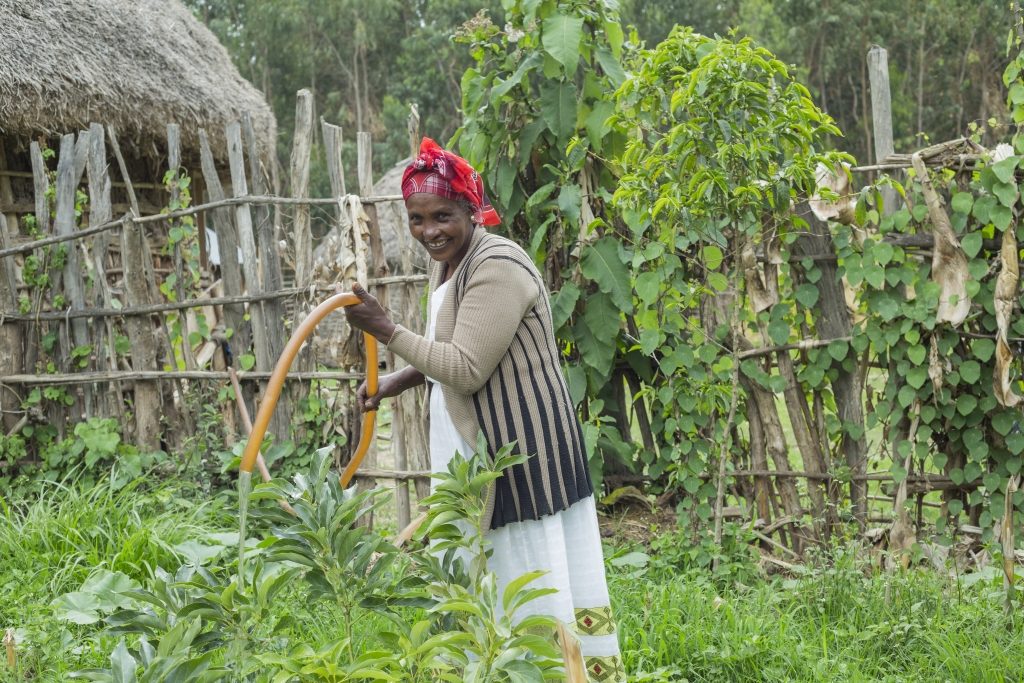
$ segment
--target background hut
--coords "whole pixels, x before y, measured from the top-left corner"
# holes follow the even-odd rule
[[[52,196],[58,162],[56,152],[71,141],[74,163],[67,163],[68,186],[89,192],[77,201],[69,230],[79,230],[97,222],[98,196],[104,196],[106,221],[134,209],[140,215],[157,214],[188,191],[192,204],[204,202],[203,192],[212,179],[173,189],[164,183],[171,169],[198,179],[200,175],[200,131],[206,129],[216,176],[226,176],[228,148],[224,126],[241,120],[247,134],[250,174],[271,175],[277,123],[262,95],[242,78],[216,37],[176,0],[0,0],[0,249],[17,246],[60,230],[61,219]],[[0,259],[0,379],[36,372],[41,361],[37,346],[48,335],[54,335],[63,355],[55,371],[118,370],[137,359],[107,357],[100,349],[127,329],[114,329],[97,318],[66,323],[3,319],[5,314],[54,312],[62,307],[53,300],[28,298],[32,288],[26,281],[26,260],[41,251]],[[113,236],[73,242],[67,256],[80,258],[78,272],[63,271],[65,291],[71,279],[85,276],[85,306],[124,305],[124,265],[116,232]],[[23,405],[30,386],[5,381],[0,401],[7,432],[28,420],[54,421],[91,414],[79,408],[91,391],[102,394],[103,386],[70,390],[77,406],[64,416],[26,414]],[[170,222],[153,222],[144,229],[156,262],[146,266],[155,285],[175,269],[174,258],[165,247]],[[81,347],[74,332],[88,323],[93,353],[77,360],[70,351]],[[204,215],[196,217],[202,267],[206,267]],[[112,412],[123,410],[125,403],[99,394],[92,404],[107,402]],[[173,405],[160,405],[165,420]],[[114,161],[115,140],[123,158]],[[256,218],[270,224],[268,211]],[[273,185],[270,178],[262,178],[262,188]],[[94,281],[98,269],[103,282]]]

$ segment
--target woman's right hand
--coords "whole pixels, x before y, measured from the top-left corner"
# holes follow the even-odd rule
[[[378,392],[372,396],[368,396],[368,385],[365,379],[359,386],[356,393],[357,402],[360,412],[365,412],[378,409],[381,400],[399,395],[404,389],[399,373],[392,373],[378,377]]]

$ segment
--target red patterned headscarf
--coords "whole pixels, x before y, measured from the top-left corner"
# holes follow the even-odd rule
[[[418,155],[405,170],[402,181],[402,192],[404,200],[416,193],[424,192],[434,194],[454,201],[465,199],[474,209],[473,221],[486,226],[500,225],[500,218],[486,197],[480,176],[465,159],[440,147],[434,140],[424,137]]]

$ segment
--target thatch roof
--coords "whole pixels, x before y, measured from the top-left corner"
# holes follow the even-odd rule
[[[145,156],[165,148],[167,123],[179,123],[186,152],[198,148],[198,128],[206,127],[218,156],[225,156],[224,126],[247,110],[252,115],[256,136],[271,150],[277,124],[263,96],[240,75],[217,38],[177,0],[0,0],[0,133],[31,135],[76,132],[95,122],[113,125],[126,144],[138,146]]]

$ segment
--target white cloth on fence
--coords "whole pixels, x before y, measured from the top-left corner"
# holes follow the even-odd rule
[[[555,588],[557,592],[529,602],[516,613],[518,620],[532,614],[544,614],[554,616],[571,627],[577,624],[581,611],[594,608],[608,610],[609,602],[600,532],[594,499],[591,495],[563,511],[539,519],[509,524],[486,532],[486,539],[494,549],[487,566],[497,576],[499,597],[509,582],[530,571],[541,570],[549,573],[531,583],[530,587]],[[436,381],[428,378],[434,385],[430,393],[430,458],[432,472],[445,471],[456,450],[467,456],[476,450],[461,437],[447,411],[444,395]],[[619,657],[619,647],[615,630],[601,635],[578,634],[584,657]],[[433,291],[426,338],[433,340],[436,320],[448,283],[446,282]]]

